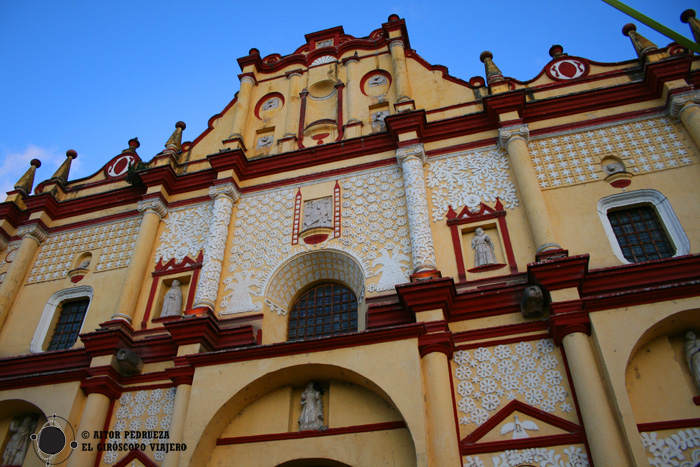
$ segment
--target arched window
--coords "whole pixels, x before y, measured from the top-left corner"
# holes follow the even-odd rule
[[[324,337],[347,332],[357,331],[357,299],[354,293],[345,286],[335,283],[323,283],[308,290],[297,299],[292,308],[290,315],[288,336],[288,340],[298,340],[308,338]]]
[[[81,286],[62,290],[56,293],[48,300],[30,345],[30,352],[37,353],[48,350],[62,350],[72,348],[75,343],[82,328],[93,294],[92,288],[88,286]]]

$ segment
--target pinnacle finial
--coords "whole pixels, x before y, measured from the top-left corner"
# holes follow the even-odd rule
[[[692,9],[688,9],[682,13],[680,18],[683,23],[688,23],[691,29],[694,39],[696,43],[700,44],[700,21],[696,17],[696,12]]]
[[[504,80],[503,76],[500,70],[493,61],[493,54],[489,51],[483,51],[480,56],[480,60],[484,63],[485,67],[487,82],[489,85],[493,83],[499,82]]]
[[[33,186],[36,169],[41,166],[41,162],[37,159],[32,159],[30,162],[30,167],[14,186],[14,188],[18,191],[24,196],[31,194]]]
[[[51,178],[52,182],[54,180],[62,184],[66,184],[67,183],[72,160],[78,157],[77,151],[71,149],[66,152],[66,159],[56,171]]]
[[[137,137],[133,138],[128,141],[128,145],[129,147],[123,150],[121,154],[128,153],[136,153],[136,149],[140,147],[140,142],[139,142]]]
[[[633,23],[629,23],[623,26],[622,31],[623,35],[628,36],[631,40],[637,54],[639,58],[643,58],[645,54],[653,50],[657,49],[657,46],[646,38],[637,32],[636,31],[636,27]]]
[[[561,45],[555,44],[550,47],[549,52],[550,57],[554,59],[558,58],[562,56],[564,56],[569,55],[563,52],[563,48]]]
[[[173,155],[177,154],[181,148],[181,143],[183,130],[186,128],[186,124],[182,121],[178,121],[175,125],[175,129],[173,133],[166,143],[165,145],[166,151],[165,149],[164,153],[169,153]]]

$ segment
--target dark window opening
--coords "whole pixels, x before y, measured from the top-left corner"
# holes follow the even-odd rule
[[[299,340],[308,338],[325,337],[336,334],[357,331],[357,300],[355,294],[347,288],[338,284],[322,284],[308,290],[295,302],[290,315],[288,334],[288,340]]]
[[[670,257],[675,254],[675,250],[667,235],[654,208],[650,206],[640,206],[608,212],[608,217],[620,247],[625,258],[632,263]]]
[[[66,302],[61,305],[61,309],[59,317],[55,327],[47,350],[62,350],[69,349],[74,345],[77,340],[89,302],[89,298],[85,298],[79,300]]]

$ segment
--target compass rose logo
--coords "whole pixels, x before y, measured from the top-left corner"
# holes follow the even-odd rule
[[[30,438],[36,454],[47,466],[60,464],[66,461],[78,446],[73,428],[66,419],[54,413],[44,424],[37,434],[32,434]]]

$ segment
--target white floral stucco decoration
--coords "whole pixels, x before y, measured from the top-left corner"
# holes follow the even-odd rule
[[[668,466],[681,467],[695,467],[700,461],[700,428],[691,428],[689,429],[681,429],[666,438],[662,438],[655,432],[645,432],[641,434],[642,442],[648,453],[654,456],[648,458],[650,465],[656,467],[664,467]]]
[[[562,455],[553,449],[541,448],[534,448],[519,450],[511,450],[503,452],[496,456],[491,457],[491,465],[494,467],[518,467],[524,465],[536,465],[542,467],[588,467],[589,464],[586,452],[581,447],[569,446],[563,450],[566,460]],[[488,465],[478,456],[467,456],[464,460],[463,467],[485,467]]]
[[[482,202],[494,203],[498,197],[506,208],[513,209],[519,204],[515,184],[510,180],[509,171],[509,165],[506,153],[498,150],[492,149],[459,154],[444,158],[431,160],[429,167],[427,179],[427,185],[432,191],[431,198],[433,206],[432,217],[434,222],[442,220],[446,214],[450,205],[456,210],[466,205],[473,205],[473,196],[478,196]]]
[[[165,262],[174,258],[179,262],[187,256],[195,259],[204,246],[211,216],[211,203],[177,211],[171,211],[165,220],[165,228],[160,237],[160,246],[156,249],[155,262],[161,260]]]

